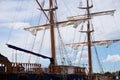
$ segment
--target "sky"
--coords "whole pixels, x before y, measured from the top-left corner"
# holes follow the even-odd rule
[[[49,30],[46,30],[45,36],[43,42],[42,39],[44,31],[39,31],[37,37],[33,36],[30,32],[23,30],[26,26],[27,27],[38,25],[45,23],[46,23],[46,19],[44,15],[40,12],[39,8],[35,0],[0,0],[0,53],[5,56],[12,62],[16,61],[20,62],[24,62],[28,61],[40,63],[44,67],[49,64],[49,60],[42,59],[32,55],[26,54],[22,52],[16,51],[11,49],[6,46],[7,43],[12,44],[19,47],[36,52],[49,56],[51,56],[50,51],[50,43]],[[107,40],[120,39],[120,26],[119,28],[120,22],[119,23],[120,15],[120,1],[118,0],[93,0],[93,8],[90,12],[101,11],[112,10],[116,9],[114,16],[106,15],[108,16],[93,17],[95,18],[91,21],[94,27],[95,33],[94,31],[94,36],[95,40]],[[107,49],[106,46],[97,46],[98,55],[104,70],[107,71],[115,71],[120,70],[120,46],[120,42],[119,42],[111,44]],[[57,20],[59,21],[66,20],[68,16],[73,16],[83,14],[85,11],[78,9],[79,3],[82,1],[84,2],[84,0],[62,0],[64,1],[58,0],[58,9],[56,13],[57,15]],[[71,43],[74,41],[78,41],[80,34],[79,36],[80,24],[77,28],[73,28],[73,26],[69,26],[64,28],[60,28],[60,32],[62,36],[62,40],[66,43],[64,44]],[[88,49],[84,48],[83,55],[80,47],[79,50],[74,50],[70,47],[66,47],[67,49],[67,54],[72,61],[72,63],[77,63],[75,64],[81,63],[81,67],[82,66],[84,66],[82,64],[87,64],[87,50]],[[94,48],[93,46],[92,48],[93,53],[92,56],[93,64],[93,68],[95,72],[99,72],[99,69]],[[58,55],[60,55],[58,49],[59,41],[56,40],[57,44],[56,45],[56,51]],[[15,56],[17,53],[17,60],[15,60]],[[81,62],[80,61],[80,56],[82,55]],[[45,7],[49,6],[45,4]],[[59,56],[56,57],[59,59]],[[49,0],[45,0],[46,2]],[[55,34],[56,36],[59,34]],[[35,38],[35,42],[34,44],[34,40]],[[77,57],[76,58],[76,59],[73,58]],[[57,61],[60,62],[60,60]],[[42,47],[40,46],[43,45]],[[75,36],[75,40],[74,39]]]

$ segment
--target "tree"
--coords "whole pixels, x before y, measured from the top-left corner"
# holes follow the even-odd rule
[[[104,75],[105,76],[111,76],[113,74],[109,72],[105,72]]]

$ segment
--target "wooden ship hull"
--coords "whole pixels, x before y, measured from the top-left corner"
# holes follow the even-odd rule
[[[0,54],[0,80],[91,80],[89,75],[86,74],[86,69],[85,67],[73,66],[69,66],[61,65],[55,66],[52,68],[48,67],[50,68],[43,68],[42,69],[41,64],[31,63],[15,63],[11,62],[4,56]],[[93,77],[92,75],[92,80],[112,80],[112,76],[104,76],[94,75]]]
[[[63,66],[65,65],[53,66],[55,67],[51,69],[52,68],[41,68],[41,64],[29,63],[14,63],[10,62],[7,58],[2,55],[0,55],[0,80],[72,80],[76,79],[79,80],[77,79],[87,80],[86,74],[85,72],[85,68],[80,67],[76,66],[77,67],[73,66]],[[53,70],[54,68],[54,73],[53,74]]]

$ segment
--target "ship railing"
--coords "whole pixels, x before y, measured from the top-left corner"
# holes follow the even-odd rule
[[[84,74],[82,75],[86,74],[85,69],[84,67],[75,67],[75,74]]]
[[[41,72],[41,64],[31,63],[17,63],[13,62],[12,65],[12,72],[15,73],[22,73],[20,72],[24,73],[22,72],[27,73],[35,73],[40,74]]]
[[[85,75],[87,73],[85,72],[85,68],[84,67],[75,67],[75,66],[64,66],[64,65],[60,65],[60,66],[54,66],[54,70],[55,72],[54,72],[55,74],[81,74],[81,75]],[[49,69],[48,69],[49,70]],[[49,71],[48,71],[49,72]]]

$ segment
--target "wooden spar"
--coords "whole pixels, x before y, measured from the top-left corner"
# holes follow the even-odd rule
[[[115,39],[117,40],[105,40],[95,41],[91,41],[91,46],[104,45],[106,45],[108,47],[110,44],[120,41],[120,39]],[[87,46],[88,44],[88,42],[81,42],[79,43],[80,42],[77,43],[65,44],[72,47],[78,46],[76,47],[83,46]]]
[[[98,16],[108,15],[112,15],[113,16],[115,11],[117,10],[108,10],[106,11],[96,12],[90,13],[91,18]],[[75,16],[68,17],[67,16],[68,20],[75,19],[79,19],[79,18],[83,19],[87,17],[87,14],[84,14]]]
[[[62,21],[60,21],[53,24],[61,25],[62,27],[67,24],[69,25],[70,24],[74,24],[76,21],[81,22],[89,20],[87,17],[87,14],[83,14],[85,15],[80,15],[68,17],[68,20]],[[38,31],[41,30],[45,29],[49,29],[51,27],[48,27],[52,24],[42,24],[44,25],[35,26],[27,28],[24,28],[24,30],[29,30],[27,31],[33,30],[34,30],[34,29]],[[90,13],[90,15],[91,17],[105,15],[113,15],[115,11],[116,10],[109,10],[107,11],[98,12]]]
[[[65,24],[69,24],[67,25],[72,24],[73,24],[78,21],[79,22],[83,22],[90,19],[86,18],[83,18],[85,19],[76,19],[63,21],[57,22],[52,24],[53,25],[53,24],[62,25],[64,26]],[[23,29],[25,30],[36,29],[37,31],[45,29],[49,29],[51,27],[49,27],[51,24],[45,24],[37,26],[36,26],[25,28]]]
[[[38,1],[39,0],[36,0],[37,3],[44,14],[49,21],[49,18],[42,7]]]

